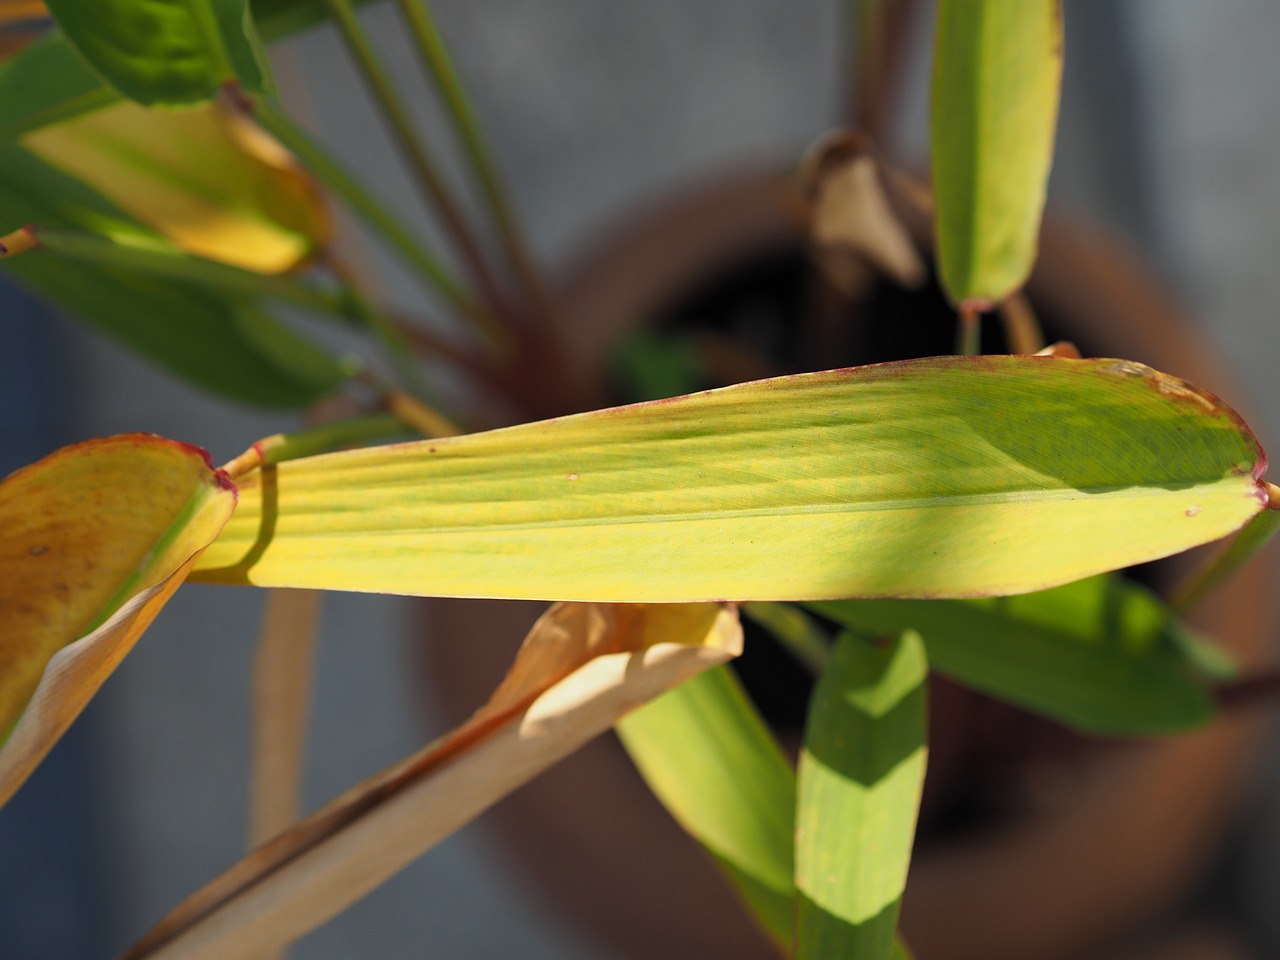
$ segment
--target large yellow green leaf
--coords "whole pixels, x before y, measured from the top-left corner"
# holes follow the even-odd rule
[[[796,836],[796,960],[887,960],[899,950],[894,941],[900,902],[907,876],[926,763],[926,683],[928,666],[921,637],[908,631],[891,646],[879,647],[847,635],[840,639],[814,693],[798,773]]]
[[[240,509],[197,566],[200,580],[428,595],[656,601],[831,598],[858,596],[958,597],[1031,591],[1176,552],[1234,531],[1264,506],[1262,451],[1239,416],[1207,393],[1129,361],[1031,357],[952,357],[911,361],[775,379],[469,436],[355,451],[282,463],[244,478]]]
[[[24,146],[51,165],[85,183],[133,217],[190,253],[250,270],[275,274],[291,269],[308,260],[330,237],[331,225],[316,185],[286,150],[246,118],[221,104],[183,111],[149,110],[124,102],[28,133],[22,140]]]
[[[931,157],[936,203],[937,248],[942,281],[953,303],[997,303],[1024,282],[1034,262],[1054,139],[1062,65],[1061,0],[939,0],[931,106]]]
[[[99,76],[124,96],[143,104],[173,106],[188,105],[210,101],[224,83],[232,81],[255,93],[273,93],[270,66],[263,51],[246,0],[46,0],[49,9],[71,43]]]
[[[135,434],[90,441],[64,449],[0,481],[0,737],[13,732],[0,755],[0,804],[11,794],[72,720],[190,569],[190,560],[215,537],[235,506],[235,488],[200,449],[149,435]]]

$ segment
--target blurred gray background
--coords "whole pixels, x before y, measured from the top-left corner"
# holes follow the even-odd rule
[[[668,191],[744,167],[787,166],[839,117],[842,26],[838,3],[777,0],[650,0],[642,5],[583,0],[436,0],[436,9],[542,260],[562,271],[599,231]],[[1131,238],[1196,315],[1204,331],[1238,370],[1265,445],[1274,446],[1280,402],[1273,304],[1280,300],[1280,271],[1275,267],[1280,194],[1280,5],[1262,0],[1067,0],[1067,76],[1053,197]],[[248,591],[186,586],[45,766],[0,819],[0,958],[111,957],[177,900],[238,858],[244,844],[248,757],[248,674],[262,598]],[[287,423],[200,396],[100,339],[27,305],[14,305],[0,323],[0,468],[11,469],[68,441],[143,429],[201,444],[220,462]],[[504,872],[496,851],[472,828],[451,840],[301,945],[296,956],[316,960],[352,957],[593,957],[599,948],[535,912]],[[403,601],[334,595],[325,601],[306,798],[312,806],[422,744],[439,728],[407,663],[410,644]],[[296,110],[401,210],[418,210],[417,199],[332,33],[323,27],[277,49],[283,86]],[[1271,919],[1280,855],[1280,770],[1271,762],[1230,867],[1240,915],[1268,953],[1280,956],[1280,923]],[[905,92],[900,155],[924,160],[925,60],[918,57]],[[420,82],[394,13],[385,3],[365,15],[405,82]],[[411,304],[416,291],[391,263],[369,263],[388,297]],[[425,87],[420,85],[423,123],[433,122]]]

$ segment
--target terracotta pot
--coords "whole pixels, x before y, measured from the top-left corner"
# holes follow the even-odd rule
[[[1222,836],[1249,776],[1256,721],[1234,714],[1193,735],[1100,747],[953,686],[940,684],[934,690],[927,814],[941,821],[956,791],[997,791],[1001,816],[967,830],[922,826],[903,912],[904,933],[920,960],[1049,960],[1082,957],[1144,922],[1189,888]],[[483,820],[502,855],[543,905],[599,939],[619,957],[760,958],[775,956],[706,856],[678,829],[647,791],[612,737],[589,746],[499,805]],[[605,243],[597,244],[561,287],[562,311],[577,337],[575,361],[603,371],[612,345],[632,327],[699,297],[698,289],[775,257],[803,257],[799,200],[780,180],[746,175],[698,191],[649,213]],[[1027,291],[1039,311],[1093,354],[1140,360],[1237,401],[1232,381],[1192,336],[1180,312],[1126,249],[1101,234],[1054,219],[1045,227],[1040,264]],[[428,702],[449,721],[459,720],[484,701],[541,605],[436,600],[426,606]],[[1194,621],[1228,646],[1245,665],[1263,663],[1274,623],[1262,572],[1255,564],[1204,605]],[[1050,749],[995,764],[995,779],[974,787],[969,774],[976,756],[1005,749],[1000,738],[1029,728],[1043,731],[1033,745]]]

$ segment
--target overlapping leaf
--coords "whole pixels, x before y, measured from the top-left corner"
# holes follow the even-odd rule
[[[790,948],[794,915],[793,842],[795,815],[795,774],[731,670],[718,667],[690,680],[628,716],[617,725],[618,734],[645,781],[679,823],[712,853],[765,929],[780,946]]]
[[[28,288],[193,383],[237,400],[265,406],[295,407],[307,405],[342,382],[349,373],[341,363],[297,335],[238,294],[234,296],[181,281],[138,275],[34,252],[5,262],[3,270]],[[0,146],[0,221],[14,225],[30,222],[66,227],[113,238],[121,243],[151,245],[164,242],[119,208],[81,182],[53,168],[17,145]]]
[[[293,269],[311,257],[328,239],[332,229],[317,187],[287,151],[244,117],[221,105],[181,111],[146,110],[130,103],[121,103],[27,134],[22,144],[50,165],[89,186],[132,217],[190,253],[249,270],[273,274]]]
[[[876,636],[895,635],[908,628],[922,633],[932,667],[966,685],[1046,715],[1084,731],[1107,734],[1156,734],[1192,728],[1208,721],[1214,712],[1211,697],[1190,671],[1178,632],[1188,629],[1145,588],[1116,577],[1095,577],[1049,590],[1020,596],[975,600],[931,601],[889,600],[840,601],[815,604],[816,609],[843,624]]]
[[[0,804],[8,799],[74,718],[190,570],[191,559],[215,537],[235,506],[235,490],[226,477],[212,468],[203,450],[138,433],[69,446],[0,482],[0,676],[0,733],[11,734],[0,753]]]
[[[358,451],[289,462],[246,478],[237,515],[198,565],[200,580],[433,595],[655,601],[731,598],[809,599],[863,596],[956,597],[1027,592],[1161,556],[1228,534],[1262,509],[1266,496],[1255,476],[1265,462],[1255,439],[1235,414],[1210,395],[1135,363],[1025,357],[929,359],[783,378],[464,437]]]
[[[258,850],[181,904],[125,955],[124,960],[166,960],[265,952],[279,949],[340,911],[512,790],[607,729],[622,715],[683,681],[741,653],[741,633],[735,610],[721,605],[560,605],[552,607],[533,627],[511,669],[490,700],[470,721],[414,756],[365,781]]]
[[[258,94],[272,91],[271,72],[246,0],[47,0],[47,5],[70,42],[101,77],[124,96],[143,104],[175,106],[209,102],[225,82],[233,81]]]
[[[886,960],[896,954],[895,937],[900,900],[905,887],[926,763],[926,682],[928,667],[921,637],[908,631],[893,645],[881,648],[850,636],[841,637],[814,694],[798,774],[796,849],[796,960]]]

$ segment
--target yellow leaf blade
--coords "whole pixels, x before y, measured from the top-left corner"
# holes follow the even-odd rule
[[[956,597],[1027,592],[1169,554],[1228,534],[1262,509],[1262,450],[1238,416],[1214,397],[1138,364],[1021,356],[929,359],[782,378],[470,436],[364,450],[287,462],[243,479],[241,508],[193,574],[203,581],[431,595],[644,602],[833,598],[861,596]]]
[[[180,111],[146,109],[129,102],[122,102],[28,134],[21,142],[45,161],[88,184],[112,202],[187,252],[252,271],[273,275],[298,267],[329,239],[332,227],[315,183],[287,151],[253,123],[223,104]]]

